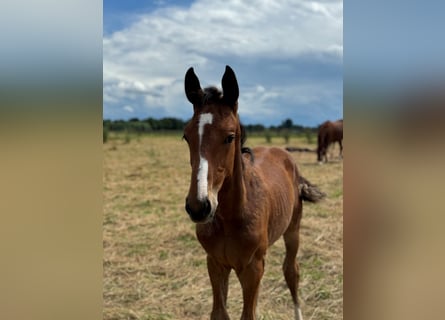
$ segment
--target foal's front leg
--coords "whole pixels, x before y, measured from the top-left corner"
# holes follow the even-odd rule
[[[264,272],[264,257],[259,258],[255,257],[252,262],[240,271],[237,270],[237,274],[242,287],[243,295],[243,309],[242,313],[241,320],[255,320],[256,318],[255,314],[260,283]]]
[[[226,307],[228,291],[228,282],[229,276],[231,269],[220,264],[213,258],[211,256],[207,256],[207,265],[213,293],[213,305],[211,315],[211,320],[228,320],[230,319],[227,313]]]

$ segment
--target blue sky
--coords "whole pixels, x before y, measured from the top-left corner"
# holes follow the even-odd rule
[[[374,1],[357,0],[346,2],[344,10],[344,36],[345,42],[344,71],[345,87],[360,85],[366,89],[370,85],[378,90],[384,90],[392,93],[405,86],[420,85],[425,81],[439,75],[443,78],[445,67],[445,44],[443,32],[445,19],[445,1],[439,0],[411,1],[413,0]]]
[[[149,14],[158,9],[171,7],[173,6],[186,8],[194,1],[183,0],[185,1],[177,0],[179,1],[165,0],[103,0],[104,31],[104,35],[109,35],[114,32],[124,28],[136,20],[138,15]]]
[[[267,125],[277,125],[289,117],[297,124],[315,126],[328,119],[343,118],[343,1],[252,0],[248,1],[222,0],[172,1],[165,0],[153,1],[132,0],[126,1],[104,0],[103,73],[104,107],[103,118],[113,119],[178,117],[186,120],[192,116],[192,107],[184,96],[183,81],[186,70],[193,66],[202,86],[215,85],[219,87],[225,65],[230,65],[236,73],[240,88],[239,111],[241,119],[245,124],[260,123]]]

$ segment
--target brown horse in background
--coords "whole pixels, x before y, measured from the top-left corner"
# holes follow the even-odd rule
[[[184,130],[184,138],[188,144],[190,154],[191,176],[190,187],[185,203],[185,208],[192,221],[196,223],[196,235],[207,254],[207,266],[213,293],[213,305],[210,319],[229,319],[226,308],[228,292],[229,274],[233,268],[241,284],[243,296],[243,309],[241,319],[254,320],[260,282],[264,272],[265,256],[268,247],[283,235],[286,251],[283,267],[284,276],[295,306],[295,319],[302,320],[297,294],[299,278],[299,267],[296,259],[299,243],[299,232],[303,200],[315,202],[323,198],[324,194],[300,175],[291,155],[283,149],[259,147],[252,150],[243,146],[244,134],[238,115],[238,103],[239,89],[235,75],[228,65],[222,78],[222,92],[214,87],[201,89],[199,80],[191,67],[185,75],[185,92],[188,99],[193,105],[193,117]]]
[[[343,145],[342,147],[343,131],[343,118],[334,122],[327,121],[320,125],[318,131],[318,136],[317,159],[321,163],[323,156],[326,163],[328,161],[327,156],[327,150],[330,144],[337,142],[339,143],[340,151],[340,157],[342,157]]]

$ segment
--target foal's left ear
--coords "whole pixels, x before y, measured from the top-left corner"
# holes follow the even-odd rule
[[[222,82],[223,96],[224,101],[232,107],[235,113],[236,113],[237,109],[237,102],[239,95],[239,89],[236,77],[234,72],[231,68],[230,66],[226,65],[225,73],[224,74],[222,78]]]

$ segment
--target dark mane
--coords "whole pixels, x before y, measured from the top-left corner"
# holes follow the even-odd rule
[[[203,93],[202,103],[203,105],[207,103],[217,103],[221,101],[223,96],[221,91],[217,88],[212,86],[210,87],[208,87],[203,90],[204,95]]]
[[[246,141],[247,140],[246,131],[243,125],[240,122],[241,134],[241,153],[245,153],[249,154],[251,159],[251,163],[255,162],[254,161],[254,155],[250,147],[244,147],[244,144]]]

